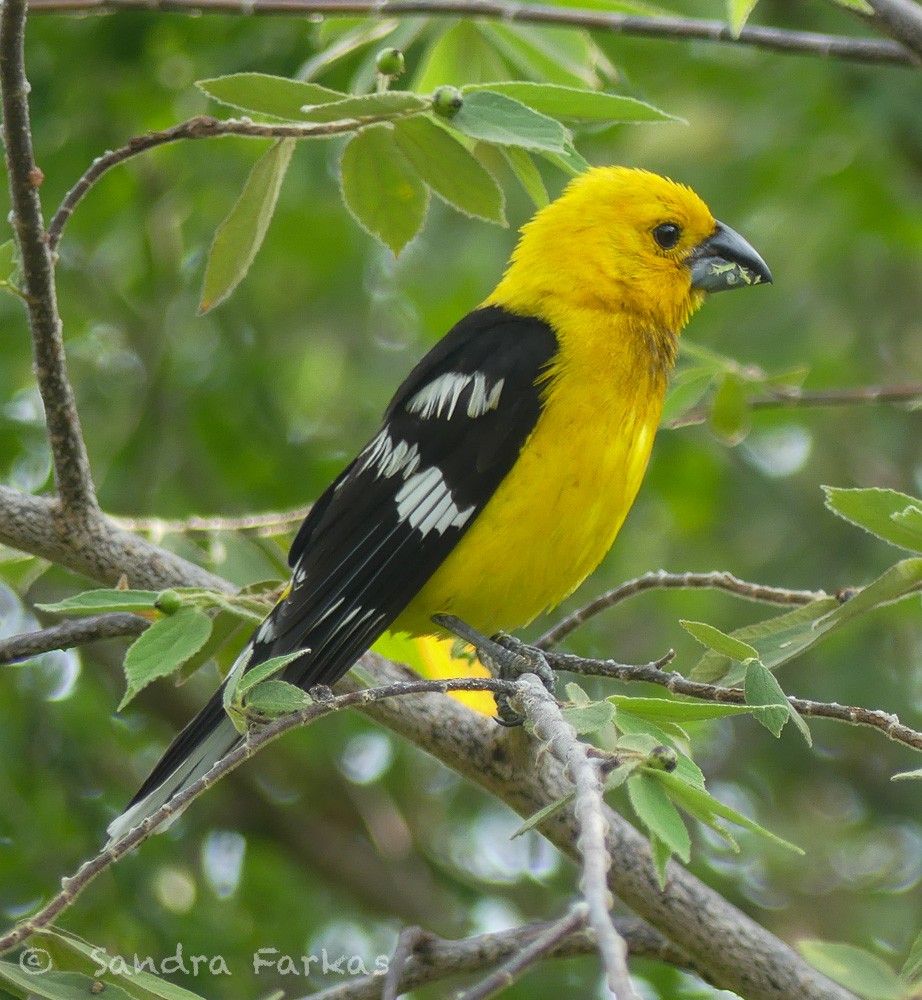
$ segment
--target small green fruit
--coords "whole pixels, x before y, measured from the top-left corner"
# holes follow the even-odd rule
[[[377,54],[376,61],[376,68],[378,73],[383,76],[395,77],[401,75],[405,70],[405,60],[402,51],[396,48],[387,48],[382,50]]]
[[[674,771],[678,763],[678,759],[676,751],[672,748],[664,745],[658,745],[651,750],[645,762],[648,767],[658,770],[669,772]]]
[[[461,91],[452,86],[441,86],[432,94],[432,102],[433,110],[442,117],[450,118],[455,116],[462,108],[464,100]]]
[[[155,603],[155,608],[165,615],[172,615],[179,611],[183,605],[183,601],[179,594],[172,590],[166,590],[160,593]]]

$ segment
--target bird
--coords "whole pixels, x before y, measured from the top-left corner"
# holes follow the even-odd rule
[[[290,580],[277,604],[254,632],[228,676],[235,676],[271,658],[302,650],[280,677],[306,690],[339,680],[385,630],[419,636],[440,633],[433,615],[452,615],[485,635],[522,627],[572,593],[606,555],[635,499],[648,463],[682,329],[710,293],[773,282],[768,266],[749,242],[715,217],[690,187],[642,169],[602,165],[583,172],[523,226],[507,267],[493,292],[449,330],[412,369],[387,406],[380,428],[313,505],[289,548]],[[175,739],[127,807],[108,827],[110,843],[124,836],[213,767],[243,739],[225,710],[221,688]]]

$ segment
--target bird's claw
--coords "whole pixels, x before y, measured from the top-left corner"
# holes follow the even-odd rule
[[[489,639],[459,619],[448,615],[438,615],[433,619],[443,627],[473,645],[481,662],[497,679],[514,680],[526,672],[536,674],[551,694],[555,693],[556,677],[542,651],[536,647],[530,646],[515,637],[500,633]],[[506,727],[521,726],[526,719],[512,708],[507,695],[495,694],[498,713],[494,721]]]

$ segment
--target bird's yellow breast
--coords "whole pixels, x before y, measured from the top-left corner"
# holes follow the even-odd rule
[[[436,613],[453,613],[484,633],[517,628],[567,597],[599,563],[615,539],[642,482],[661,412],[668,371],[652,359],[649,343],[616,326],[620,321],[607,312],[590,310],[567,317],[565,327],[552,322],[561,347],[544,383],[541,414],[516,463],[460,542],[395,623],[394,630],[422,634],[434,631],[430,617]]]

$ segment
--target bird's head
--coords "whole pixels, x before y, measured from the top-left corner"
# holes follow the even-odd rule
[[[595,167],[574,179],[561,196],[536,214],[524,227],[507,272],[491,301],[539,314],[554,322],[558,307],[601,309],[633,317],[633,322],[676,335],[708,293],[772,281],[770,271],[753,246],[727,226],[715,220],[704,201],[688,187],[647,171],[620,167]]]

